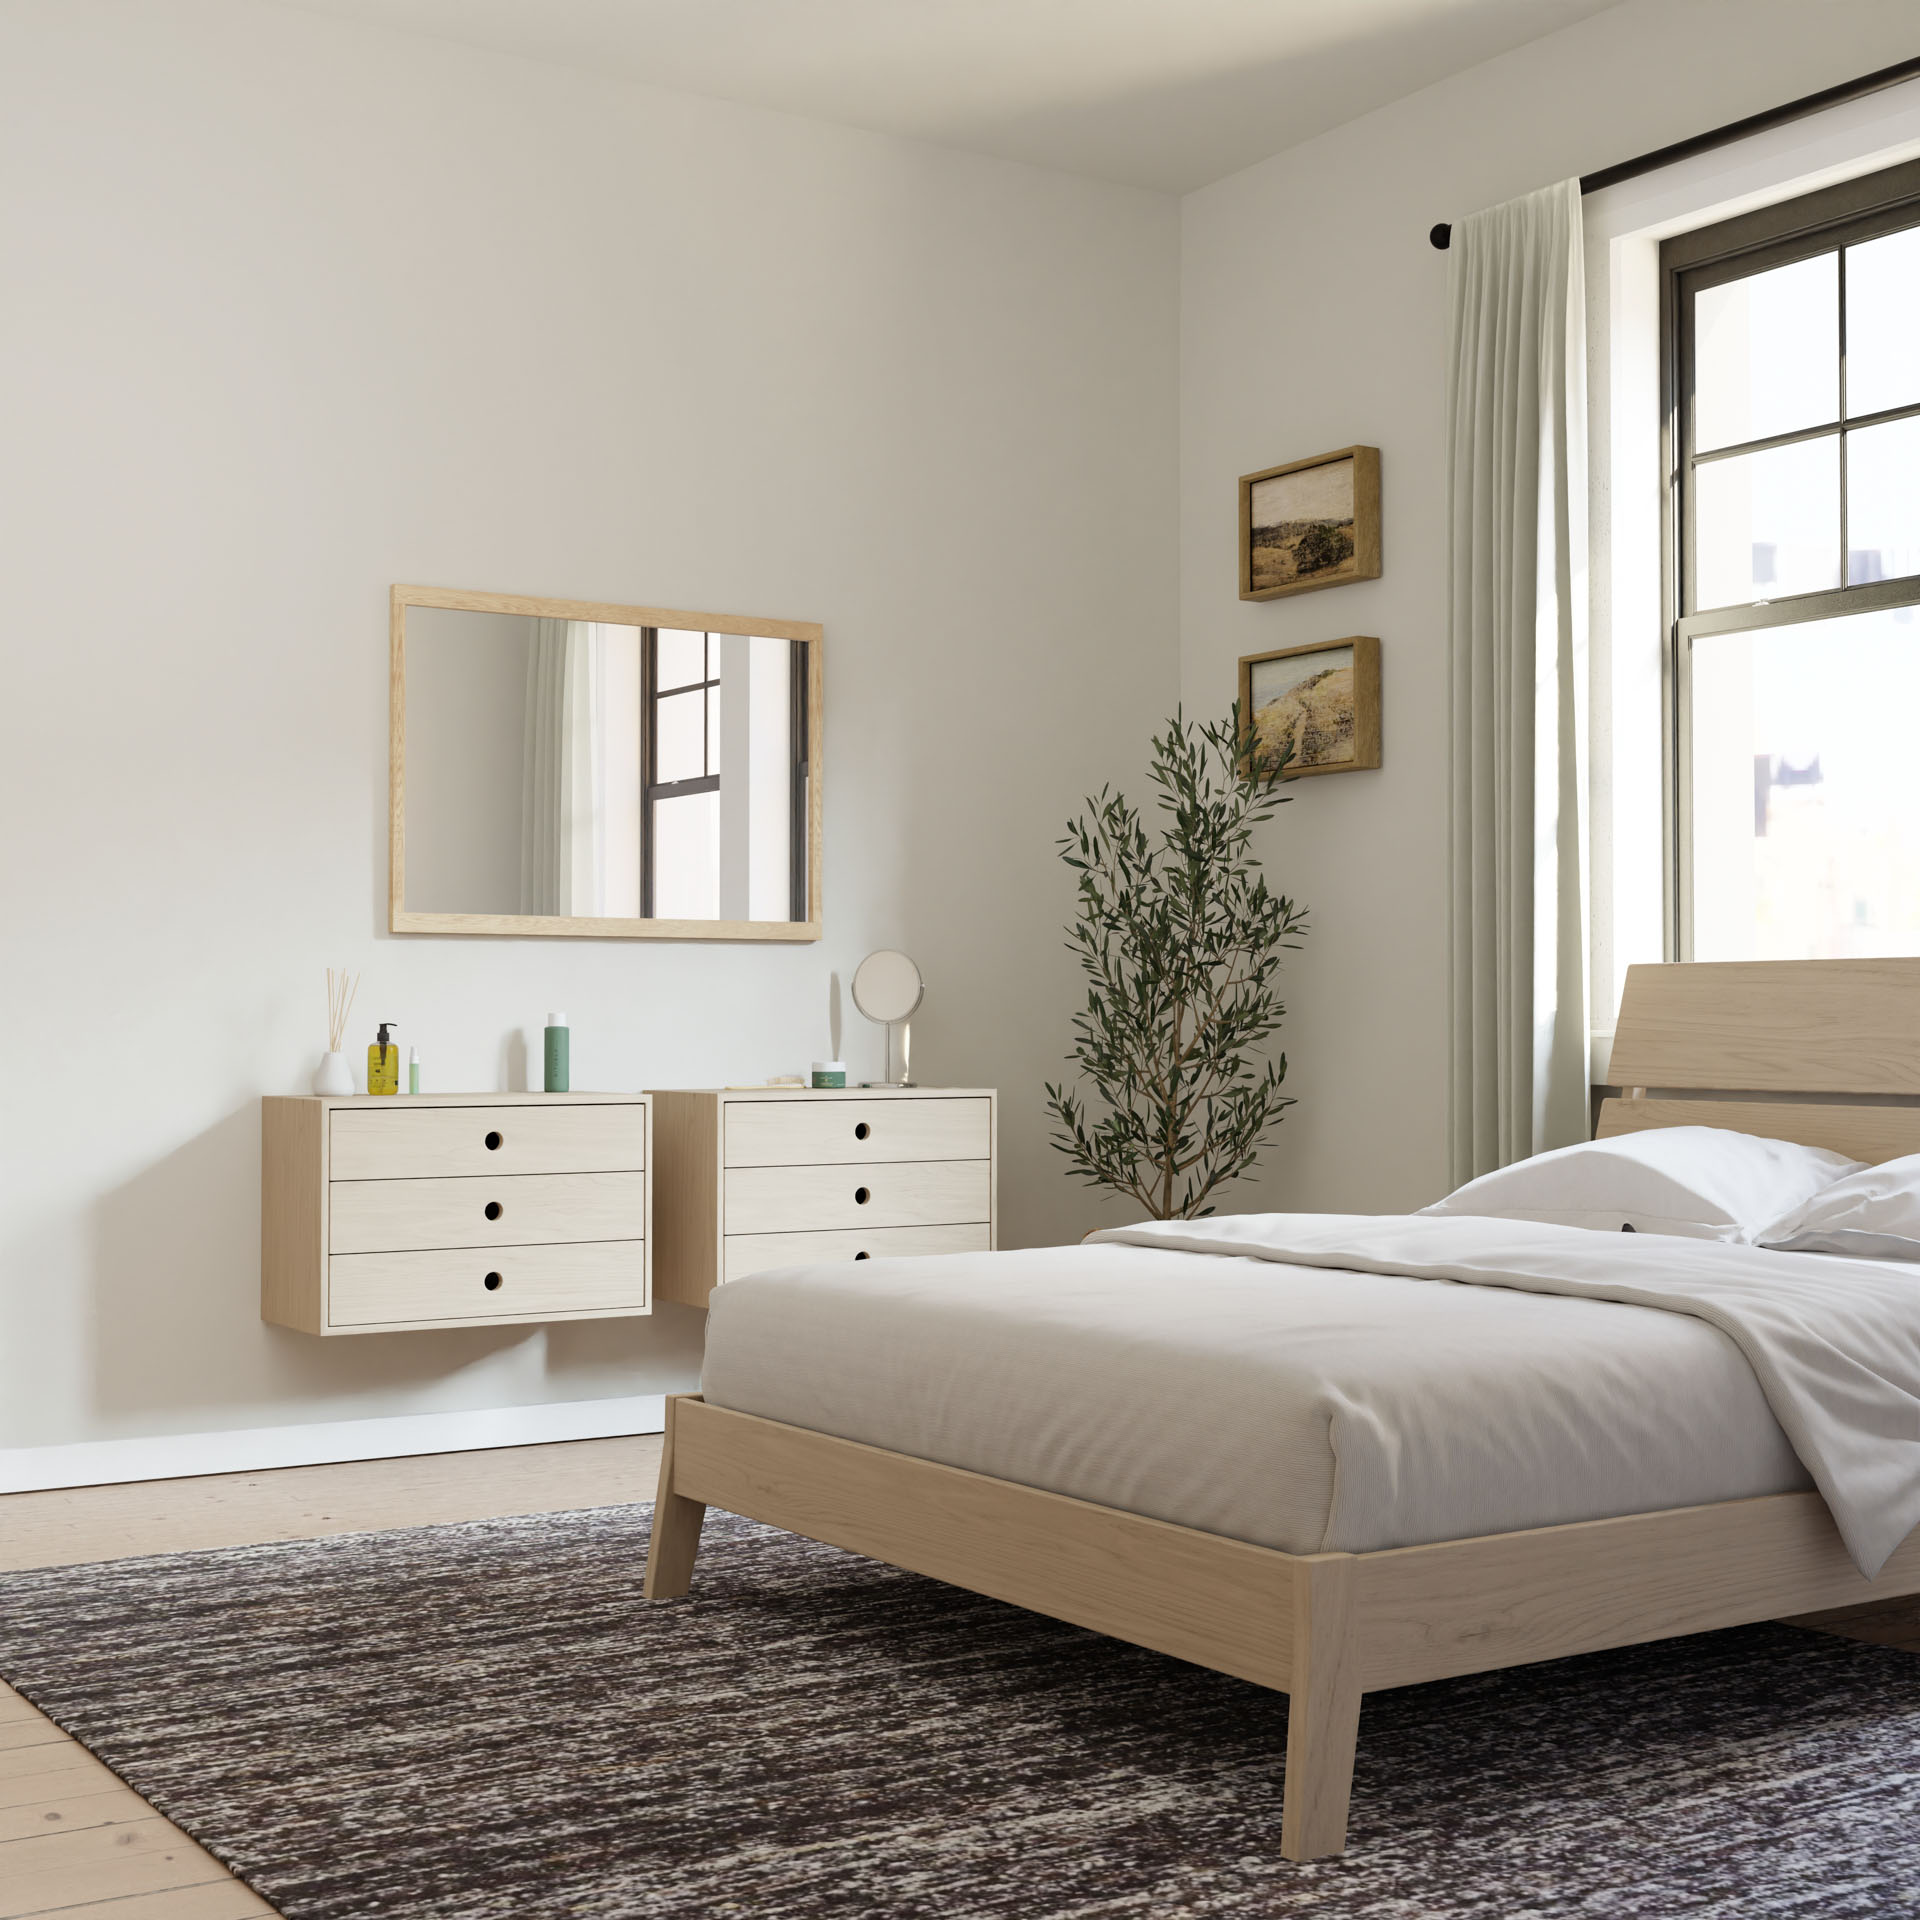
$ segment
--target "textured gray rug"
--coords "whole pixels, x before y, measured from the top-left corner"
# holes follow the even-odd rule
[[[1277,1856],[1286,1702],[1261,1690],[721,1515],[710,1518],[693,1600],[650,1609],[637,1597],[648,1510],[625,1508],[0,1576],[0,1672],[294,1920],[539,1920],[543,1916],[1092,1920],[1101,1916],[1293,1916],[1361,1920],[1806,1916],[1808,1920],[1920,1914],[1920,1659],[1784,1628],[1755,1628],[1375,1696],[1366,1704],[1348,1857],[1298,1868]]]

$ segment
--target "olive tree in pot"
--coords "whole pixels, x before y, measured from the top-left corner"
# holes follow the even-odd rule
[[[1298,947],[1307,922],[1292,900],[1271,891],[1251,850],[1252,830],[1290,796],[1278,789],[1287,756],[1253,758],[1237,704],[1228,721],[1188,724],[1180,712],[1153,742],[1151,767],[1158,817],[1151,826],[1123,796],[1102,788],[1059,842],[1062,859],[1077,875],[1076,912],[1066,938],[1088,978],[1086,1007],[1075,1018],[1071,1061],[1092,1089],[1091,1097],[1064,1084],[1045,1087],[1054,1146],[1068,1157],[1075,1177],[1130,1197],[1156,1219],[1191,1219],[1212,1213],[1217,1190],[1253,1167],[1265,1137],[1293,1100],[1281,1092],[1287,1062],[1262,1048],[1285,1016],[1276,985],[1284,951]]]

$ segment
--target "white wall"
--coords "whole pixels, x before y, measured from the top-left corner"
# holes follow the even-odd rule
[[[1058,936],[1071,897],[1050,842],[1082,791],[1133,771],[1175,693],[1177,212],[1165,198],[235,1],[13,0],[0,21],[0,636],[7,698],[0,705],[0,1003],[10,1019],[11,1087],[0,1122],[0,1447],[657,1394],[693,1379],[699,1317],[324,1342],[257,1318],[258,1096],[303,1088],[324,1041],[323,967],[363,969],[353,1044],[391,1017],[438,1089],[502,1086],[514,1031],[569,1010],[577,1087],[713,1084],[792,1070],[830,1047],[832,986],[874,945],[913,951],[930,980],[914,1056],[926,1079],[1002,1088],[1004,1236],[1012,1245],[1075,1236],[1098,1217],[1044,1147],[1039,1082],[1059,1065],[1076,983]],[[825,943],[798,948],[388,938],[385,918],[387,587],[397,580],[822,620],[827,633]],[[880,1035],[848,1010],[843,1047],[856,1073],[880,1069]]]
[[[1383,640],[1384,768],[1304,782],[1262,841],[1271,880],[1311,907],[1314,932],[1289,972],[1291,1088],[1300,1098],[1261,1177],[1231,1192],[1227,1205],[1377,1210],[1425,1202],[1445,1187],[1447,696],[1445,661],[1444,352],[1446,261],[1427,244],[1428,227],[1571,175],[1593,170],[1913,55],[1912,0],[1632,0],[1187,197],[1183,205],[1182,386],[1182,694],[1189,709],[1220,711],[1231,698],[1238,655],[1360,632]],[[1380,580],[1258,605],[1235,598],[1235,476],[1357,441],[1382,448],[1384,571]]]

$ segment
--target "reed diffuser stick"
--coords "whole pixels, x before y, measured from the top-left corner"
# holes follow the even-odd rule
[[[327,970],[329,1020],[329,1052],[341,1052],[352,1004],[357,994],[358,978],[343,968],[337,971],[329,966]]]

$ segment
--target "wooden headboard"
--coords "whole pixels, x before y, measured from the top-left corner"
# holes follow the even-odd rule
[[[1640,965],[1629,968],[1608,1077],[1625,1095],[1603,1101],[1596,1132],[1600,1139],[1642,1129],[1690,1124],[1716,1126],[1823,1147],[1872,1163],[1920,1152],[1920,956],[1915,958]]]

